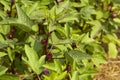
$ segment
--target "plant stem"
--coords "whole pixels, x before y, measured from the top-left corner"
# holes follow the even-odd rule
[[[38,80],[41,80],[40,76],[38,74],[37,76]]]
[[[11,70],[12,74],[15,74],[14,67],[15,67],[14,63],[14,59],[12,63],[11,61]]]

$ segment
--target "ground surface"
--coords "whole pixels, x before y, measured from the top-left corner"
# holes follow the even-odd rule
[[[102,64],[100,69],[99,70],[100,72],[94,76],[94,80],[120,80],[120,57],[119,55],[116,59],[112,59],[108,58],[108,63],[106,64]]]

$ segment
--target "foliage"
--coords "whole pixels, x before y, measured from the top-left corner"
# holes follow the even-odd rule
[[[92,75],[98,72],[95,67],[99,68],[101,63],[107,63],[105,56],[106,55],[111,58],[116,58],[118,54],[118,50],[117,49],[120,45],[120,41],[117,35],[116,36],[116,31],[119,29],[120,21],[119,17],[120,13],[119,11],[120,7],[120,1],[116,0],[0,0],[0,80],[19,80],[17,79],[26,80],[92,80]]]

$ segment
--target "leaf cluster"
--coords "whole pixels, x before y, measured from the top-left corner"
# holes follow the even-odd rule
[[[106,55],[110,58],[116,58],[119,52],[118,47],[119,49],[120,43],[119,37],[120,13],[119,11],[120,7],[120,2],[117,0],[0,0],[0,80],[57,80],[92,80],[94,74],[98,72],[95,68],[99,68],[101,63],[106,63],[107,61],[105,57]]]

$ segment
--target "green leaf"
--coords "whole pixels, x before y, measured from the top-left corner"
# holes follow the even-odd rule
[[[96,14],[96,19],[101,19],[103,16],[103,12],[101,11],[97,11]]]
[[[8,2],[4,0],[0,0],[0,3],[4,5],[4,7],[5,11],[9,9],[9,3]]]
[[[0,76],[4,74],[5,74],[5,72],[9,69],[5,67],[0,65]]]
[[[36,32],[38,31],[38,26],[39,25],[35,24],[32,26],[32,30]]]
[[[48,63],[43,65],[43,67],[44,67],[50,70],[55,71],[58,73],[61,73],[62,72],[62,68],[61,64],[58,60],[54,60],[54,63]]]
[[[100,22],[96,20],[94,21],[86,22],[93,26],[92,28],[92,32],[91,30],[90,36],[91,38],[95,38],[100,32],[102,30],[102,26]]]
[[[82,62],[84,65],[84,67],[79,68],[79,72],[82,74],[92,74],[98,72],[93,66],[93,63],[91,62],[88,61],[90,60],[82,60]]]
[[[90,5],[83,7],[80,12],[80,15],[83,19],[88,20],[92,20],[92,19],[91,15],[95,13],[94,7],[92,6],[88,6]]]
[[[109,34],[103,35],[103,41],[107,43],[112,42],[116,42],[117,38],[118,39],[116,35],[117,34],[111,33],[113,34]]]
[[[69,0],[68,0],[64,2],[59,6],[58,7],[57,9],[56,7],[56,14],[58,14],[64,11],[65,9],[66,11],[69,7],[69,3],[70,4]]]
[[[56,60],[54,60],[55,66],[57,72],[60,73],[62,72],[62,64],[61,66],[60,61]]]
[[[29,61],[30,61],[31,64],[35,64],[33,63],[36,62],[38,60],[38,56],[36,52],[31,48],[27,45],[25,45],[25,52],[27,56]]]
[[[71,80],[79,80],[78,71],[74,71],[72,74],[72,76]]]
[[[3,74],[5,75],[0,76],[0,80],[19,80],[19,77],[15,75],[7,74]]]
[[[3,36],[0,34],[0,42],[4,43],[3,42],[5,41]]]
[[[87,4],[85,5],[89,4],[89,0],[82,0],[81,3],[83,4]]]
[[[56,69],[54,63],[49,63],[45,64],[42,66],[50,70],[55,71],[56,71]]]
[[[44,16],[45,18],[48,10],[47,9],[45,10],[35,10],[35,11],[31,13],[30,18],[34,20],[40,20],[44,18]],[[46,15],[45,13],[46,11]]]
[[[8,25],[0,25],[0,32],[5,35],[9,33],[10,31],[10,26]]]
[[[81,61],[81,60],[86,59],[91,59],[92,57],[92,56],[81,51],[77,50],[72,50],[68,52],[68,54],[71,58],[77,62],[78,65]]]
[[[32,9],[31,7],[28,13],[28,15],[29,15],[36,10],[37,7],[38,9],[38,4],[39,6],[38,2],[36,2],[32,5]]]
[[[0,49],[3,48],[7,47],[7,44],[4,44],[0,42]]]
[[[90,43],[95,42],[95,40],[93,38],[89,37],[89,33],[85,34],[84,33],[82,37],[81,38],[81,43],[89,44]]]
[[[55,21],[56,16],[55,9],[55,5],[50,11],[49,13],[51,14],[49,14],[51,19],[54,21]],[[50,22],[53,24],[54,24],[54,22]]]
[[[39,60],[39,66],[42,66],[45,62],[45,60],[46,56],[45,55],[41,56],[41,58]]]
[[[55,33],[54,31],[51,35],[51,38],[52,44],[56,44],[59,40],[59,39]]]
[[[56,31],[61,35],[67,37],[67,35],[66,31],[67,33],[66,29],[68,26],[66,26],[67,23],[64,25],[67,27],[60,27],[62,26],[58,27],[57,27]]]
[[[52,1],[48,0],[41,0],[40,4],[43,5],[47,5],[51,3],[53,1],[51,0]]]
[[[105,52],[103,47],[97,43],[96,42],[94,43],[95,42],[92,43],[87,45],[86,48],[88,50],[93,53],[97,54],[100,53],[104,54]]]
[[[8,55],[4,52],[0,52],[0,58],[6,55]]]
[[[8,39],[2,42],[2,44],[0,41],[0,48],[3,48],[9,46],[13,48],[14,48],[14,44],[16,44],[17,40],[15,37],[14,39],[10,40],[12,39]]]
[[[120,19],[119,18],[114,18],[113,21],[117,22],[115,23],[120,23]]]
[[[69,24],[67,22],[65,25],[65,29],[66,37],[69,38],[70,38],[71,34],[71,30]]]
[[[40,67],[39,64],[38,60],[39,62],[38,57],[37,53],[32,49],[34,48],[31,48],[27,45],[25,45],[25,51],[26,55],[28,58],[29,67],[30,65],[32,69],[35,73],[39,74],[41,72],[39,68]],[[24,57],[23,59],[26,61]]]
[[[16,3],[16,7],[18,15],[18,22],[24,24],[25,25],[27,29],[25,30],[29,29],[27,30],[31,30],[31,28],[33,24],[33,23],[23,10],[21,8],[18,3],[17,5]]]
[[[36,40],[35,38],[33,47],[36,52],[40,52],[41,50],[41,53],[43,48],[41,43],[39,42],[40,38],[39,36],[36,36]]]
[[[95,54],[95,56],[94,54],[92,60],[94,64],[98,67],[99,67],[101,63],[106,63],[107,62],[104,56],[103,56],[99,54]]]
[[[49,26],[49,32],[56,30],[56,28],[59,26],[51,24]]]
[[[0,19],[3,18],[1,19],[5,19],[5,15],[6,16],[4,11],[0,10]]]
[[[93,80],[90,74],[83,74],[79,76],[79,79],[82,80]]]
[[[72,66],[72,71],[74,71],[76,69],[77,65],[75,60],[74,59]]]
[[[109,57],[114,58],[116,58],[118,53],[117,49],[115,44],[111,42],[111,43],[108,44],[108,51]]]
[[[13,53],[10,47],[7,48],[8,55],[11,61],[13,61],[15,56],[15,55],[14,51]]]
[[[77,8],[84,7],[86,5],[79,2],[71,2],[70,5]]]
[[[7,24],[5,25],[11,24],[16,26],[17,27],[18,27],[23,30],[27,32],[33,31],[32,30],[33,21],[31,20],[30,19],[26,14],[21,8],[18,3],[17,5],[16,3],[16,7],[18,15],[18,19],[16,18],[8,18],[4,20],[1,21],[0,24]]]
[[[76,11],[72,11],[69,13],[63,14],[62,16],[58,18],[58,19],[60,23],[67,22],[75,21],[79,22],[78,17],[78,13]]]
[[[62,73],[53,80],[62,80],[66,77],[67,73],[67,71],[66,71]]]
[[[24,56],[22,56],[22,60],[25,62],[29,65],[30,65],[30,64],[26,57]]]

